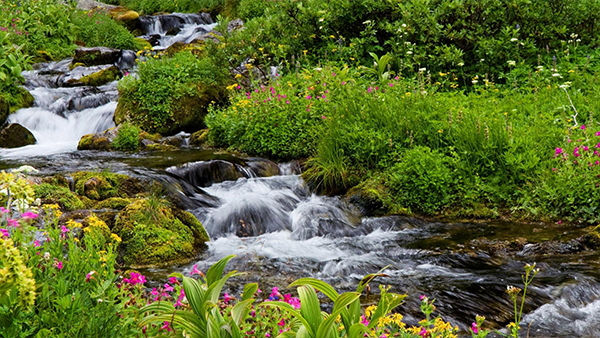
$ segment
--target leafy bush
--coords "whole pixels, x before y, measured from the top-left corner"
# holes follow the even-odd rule
[[[103,46],[120,49],[138,50],[138,46],[133,35],[123,26],[113,20],[108,16],[101,12],[83,12],[77,11],[73,13],[74,33],[78,40],[89,47],[96,46]]]
[[[218,67],[209,57],[198,57],[188,50],[176,54],[171,57],[155,58],[150,58],[139,65],[138,77],[126,76],[119,84],[119,89],[121,96],[115,119],[118,123],[128,121],[148,132],[158,132],[162,134],[170,134],[186,129],[200,128],[203,124],[202,119],[208,106],[211,102],[218,102],[222,100],[226,75],[226,70]]]
[[[117,137],[116,136],[111,146],[118,150],[124,151],[131,150],[136,150],[139,145],[139,141],[140,129],[130,123],[123,123],[119,129]]]
[[[401,206],[410,208],[422,211],[428,214],[432,214],[449,204],[453,195],[453,179],[449,161],[444,155],[430,149],[429,147],[418,146],[405,152],[400,163],[389,169],[391,176],[390,182],[391,188],[397,197]]]

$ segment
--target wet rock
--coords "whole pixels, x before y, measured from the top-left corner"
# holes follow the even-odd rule
[[[36,140],[32,133],[27,129],[19,124],[14,123],[9,125],[0,131],[0,148],[16,148],[34,144],[36,143]]]
[[[523,248],[523,250],[519,252],[519,255],[528,256],[538,255],[539,256],[546,255],[569,254],[577,253],[585,250],[584,246],[577,240],[574,239],[567,242],[550,241],[539,243],[526,244]]]
[[[276,163],[266,159],[254,158],[247,161],[247,166],[259,177],[268,177],[280,175],[280,168]]]
[[[112,66],[104,65],[105,66],[81,67],[77,67],[70,71],[70,72],[59,78],[59,85],[65,87],[90,86],[99,86],[116,80],[122,76],[120,69],[116,66]]]
[[[179,27],[174,27],[168,30],[167,30],[165,34],[168,36],[174,36],[180,33],[181,32],[181,28]]]
[[[137,56],[135,52],[131,50],[123,50],[119,59],[117,63],[119,68],[122,70],[132,69],[136,66],[136,62]]]
[[[234,181],[240,178],[246,177],[245,173],[238,165],[222,160],[213,160],[208,161],[189,163],[185,164],[179,167],[171,168],[169,171],[182,177],[194,185],[201,187],[207,187],[213,184],[225,181]]]
[[[76,193],[80,196],[84,196],[92,200],[104,200],[115,197],[126,198],[130,198],[135,196],[140,193],[145,191],[143,183],[139,180],[125,175],[105,172],[100,173],[90,172],[77,172],[72,175],[74,182]]]
[[[518,237],[512,240],[490,240],[484,237],[478,238],[469,242],[470,246],[477,250],[486,252],[492,256],[500,256],[504,257],[506,256],[515,254],[522,251],[527,243],[527,239],[522,237]]]
[[[115,225],[114,230],[122,239],[122,259],[126,265],[134,267],[164,265],[194,258],[200,250],[204,248],[204,243],[210,239],[202,224],[192,215],[184,211],[169,207],[165,200],[155,199],[141,199],[133,202],[118,214]]]
[[[144,150],[151,151],[165,152],[166,151],[174,151],[179,149],[180,148],[167,144],[152,143],[147,146],[146,146]]]
[[[111,65],[117,63],[121,55],[121,51],[117,49],[110,48],[104,47],[90,47],[92,48],[81,47],[76,50],[72,63],[81,63],[87,66],[106,65]]]

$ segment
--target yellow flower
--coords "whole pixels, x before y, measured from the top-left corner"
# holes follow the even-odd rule
[[[112,233],[111,236],[111,238],[114,242],[119,243],[123,240],[117,235],[118,234]]]
[[[335,36],[334,35],[330,35],[331,38],[335,38]]]
[[[264,48],[260,47],[262,48],[259,48],[259,52],[260,50],[261,52],[264,51]]]
[[[239,74],[239,73],[235,75],[235,78],[238,79],[242,77],[242,74]]]
[[[303,50],[304,57],[305,55],[306,57],[308,50]]]
[[[443,133],[443,130],[441,129],[437,131],[439,132],[437,133]]]
[[[568,73],[574,73],[574,70],[569,70]]]
[[[235,83],[231,85],[226,87],[228,91],[229,90],[235,90],[237,88],[238,84],[236,83]]]

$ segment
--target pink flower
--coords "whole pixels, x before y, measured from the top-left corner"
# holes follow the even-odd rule
[[[423,300],[427,298],[427,296],[425,295],[421,295],[420,298],[420,300]]]
[[[62,261],[57,261],[59,262],[55,263],[55,267],[59,269],[60,271],[63,267],[63,265]]]
[[[310,95],[309,95],[305,98],[309,100],[313,97]]]
[[[308,106],[307,108],[307,112],[310,112],[310,108]]]
[[[600,136],[600,131],[596,132],[595,131],[595,136]]]
[[[169,283],[174,284],[178,283],[177,282],[177,277],[169,277]]]
[[[323,115],[320,117],[324,120],[328,117],[325,116]]]
[[[9,233],[7,229],[0,228],[0,232],[2,235],[2,237],[10,237]]]
[[[474,322],[473,321],[471,329],[474,334],[478,334],[478,329],[477,324],[478,323]]]
[[[39,215],[33,212],[29,211],[28,212],[21,214],[21,218],[28,219],[33,219],[38,217]]]
[[[272,336],[268,333],[265,333],[265,337],[267,337],[267,338]]]
[[[9,213],[9,210],[3,207],[0,207],[0,214]]]
[[[371,93],[372,89],[372,87],[369,87],[368,89],[368,93]]]
[[[93,274],[97,273],[94,271],[92,271],[87,274],[86,275],[85,281],[87,282],[91,281],[90,280],[93,275]]]
[[[170,327],[170,322],[166,321],[165,321],[163,326],[162,326],[160,330],[168,330],[166,331],[170,332],[173,330]]]
[[[345,85],[347,83],[344,81],[343,80],[342,85]]]
[[[289,104],[290,103],[289,100],[286,100],[286,104]]]
[[[369,324],[369,319],[368,321],[364,315],[362,315],[361,318],[362,319],[361,322],[363,324],[366,326],[370,325]]]
[[[229,295],[227,294],[229,293],[225,293],[224,296],[224,302],[227,304],[232,300],[236,298]]]
[[[561,148],[556,148],[555,152],[555,156],[556,156],[563,153],[563,149]]]
[[[583,151],[588,151],[589,150],[588,146],[583,146]]]
[[[332,73],[332,74],[335,78],[336,74],[336,73]]]
[[[284,319],[280,319],[282,320],[277,324],[282,327],[286,325],[285,324]]]
[[[203,275],[203,274],[199,269],[198,271],[197,265],[194,265],[191,273],[190,274],[192,277],[194,274]]]
[[[18,227],[19,225],[18,221],[14,219],[8,219],[7,224],[8,222],[7,226]]]
[[[395,85],[392,83],[387,84],[391,87],[392,87]]]
[[[552,170],[553,172],[557,170],[557,168],[552,168]]]
[[[165,291],[167,292],[171,292],[175,289],[167,283],[164,286]]]
[[[130,274],[130,278],[126,278],[122,280],[126,283],[132,284],[131,285],[133,286],[137,284],[143,285],[146,281],[146,278],[142,274],[134,272],[131,272]]]
[[[427,330],[424,328],[423,327],[419,333],[419,335],[425,338],[427,335]]]
[[[397,76],[393,79],[398,80],[399,80],[399,77]]]
[[[182,303],[182,302],[185,297],[184,289],[182,288],[180,291],[180,296],[179,294],[176,304],[175,302],[175,307],[184,305]]]
[[[378,90],[380,88],[377,86],[376,85],[375,90]]]
[[[40,247],[41,245],[39,241],[40,240],[34,240],[34,244],[33,242],[34,247]]]
[[[159,295],[159,293],[156,288],[153,288],[153,290],[151,292],[152,295],[157,296]]]
[[[584,123],[581,127],[582,130],[585,130],[586,128]]]
[[[558,225],[562,224],[562,222],[560,219],[557,223]]]
[[[70,231],[67,227],[63,225],[61,228],[61,233],[64,234],[68,233]]]

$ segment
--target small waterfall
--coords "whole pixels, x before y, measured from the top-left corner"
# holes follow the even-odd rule
[[[210,32],[216,25],[207,13],[195,14],[173,13],[173,14],[154,16],[145,16],[141,18],[142,30],[148,39],[155,42],[155,49],[164,49],[178,42],[188,44]]]

